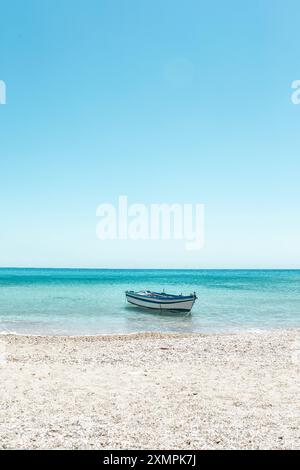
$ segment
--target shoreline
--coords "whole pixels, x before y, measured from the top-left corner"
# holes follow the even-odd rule
[[[144,333],[121,335],[83,336],[48,336],[0,335],[0,448],[5,449],[171,449],[300,449],[300,328],[238,333]]]
[[[6,332],[0,331],[0,339],[3,337],[8,337],[49,338],[47,339],[56,338],[61,338],[65,339],[69,338],[76,339],[82,339],[95,338],[100,340],[109,338],[116,339],[145,338],[178,337],[201,336],[214,336],[218,335],[223,336],[260,334],[276,332],[300,332],[300,326],[293,326],[289,327],[254,327],[250,329],[244,329],[232,331],[228,330],[195,332],[172,332],[142,331],[114,333],[79,334],[40,334],[28,333]]]

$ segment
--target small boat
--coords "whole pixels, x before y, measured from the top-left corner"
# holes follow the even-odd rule
[[[182,295],[178,295],[168,294],[164,292],[159,293],[147,290],[138,292],[130,291],[126,291],[125,293],[127,301],[131,304],[141,307],[159,310],[162,311],[162,310],[183,311],[189,312],[192,308],[197,298],[196,293],[191,294],[186,296]]]

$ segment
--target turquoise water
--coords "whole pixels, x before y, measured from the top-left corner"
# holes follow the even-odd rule
[[[96,270],[74,269],[0,269],[0,332],[9,332],[39,334],[74,334],[123,333],[127,332],[146,331],[194,332],[231,331],[300,326],[300,270],[162,270]],[[155,313],[129,306],[125,301],[124,291],[128,289],[138,290],[144,289],[165,290],[172,293],[188,293],[196,291],[199,296],[191,315],[181,314],[165,314]]]

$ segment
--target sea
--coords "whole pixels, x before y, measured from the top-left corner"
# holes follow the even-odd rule
[[[234,332],[284,328],[300,327],[300,270],[159,270],[109,269],[38,269],[0,268],[0,333],[8,333],[42,335],[88,335],[145,332],[179,332],[183,333],[196,332]],[[126,303],[125,290],[143,290],[145,289],[180,294],[189,294],[195,291],[198,297],[191,314],[181,313],[161,313],[139,308]]]

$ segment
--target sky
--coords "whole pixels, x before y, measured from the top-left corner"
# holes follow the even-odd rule
[[[6,83],[6,104],[0,107],[0,266],[45,267],[148,268],[300,268],[300,162],[299,156],[300,105],[292,104],[292,81],[300,79],[300,3],[295,0],[210,1],[192,0],[59,0],[14,0],[7,2],[0,0],[0,79]],[[205,242],[201,250],[187,251],[183,240],[99,240],[96,233],[97,225],[96,208],[103,203],[117,204],[120,195],[126,195],[129,203],[154,204],[205,204],[204,228]]]

